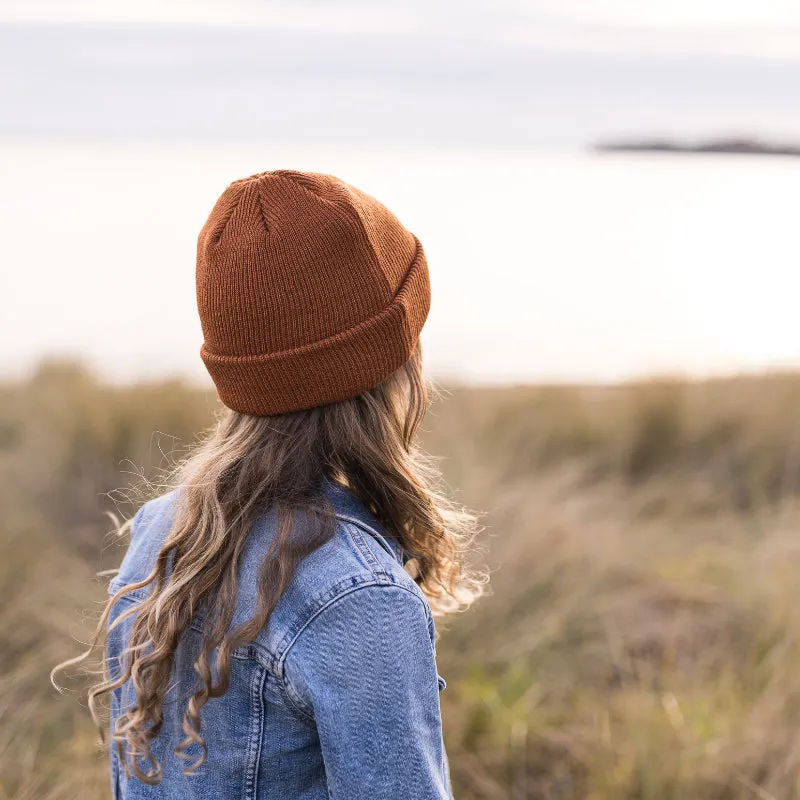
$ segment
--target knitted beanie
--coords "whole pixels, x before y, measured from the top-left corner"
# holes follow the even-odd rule
[[[305,409],[351,398],[377,385],[411,358],[430,307],[430,289],[426,259],[420,242],[379,201],[332,176],[280,170],[258,174],[233,182],[218,200],[198,237],[196,282],[198,307],[204,338],[200,354],[215,384],[221,401],[231,409],[254,415],[270,415]]]

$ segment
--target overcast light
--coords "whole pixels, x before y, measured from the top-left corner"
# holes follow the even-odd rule
[[[269,23],[278,19],[283,23],[312,17],[319,22],[350,25],[360,19],[362,24],[397,23],[417,15],[430,16],[446,11],[456,25],[462,13],[511,14],[533,21],[565,21],[613,26],[755,28],[782,28],[800,25],[800,5],[792,0],[607,0],[601,3],[591,0],[498,0],[491,2],[445,2],[434,6],[420,0],[406,0],[401,4],[358,1],[332,4],[312,2],[276,2],[264,0],[125,0],[0,0],[0,19],[26,21],[88,21],[93,20],[213,23]]]

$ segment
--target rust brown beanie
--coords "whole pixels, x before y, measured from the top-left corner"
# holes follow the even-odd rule
[[[304,409],[353,397],[373,387],[405,363],[412,355],[429,309],[430,291],[427,264],[421,244],[379,201],[332,176],[281,170],[259,174],[232,183],[219,198],[198,238],[196,282],[198,306],[204,338],[201,355],[225,406],[254,415],[270,415]]]

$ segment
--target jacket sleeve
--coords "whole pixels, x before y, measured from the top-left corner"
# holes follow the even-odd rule
[[[286,686],[296,705],[314,719],[319,735],[331,800],[438,800],[451,797],[448,782],[448,767],[443,746],[437,672],[427,604],[408,589],[392,584],[362,586],[335,599],[312,619],[290,649],[285,662]]]

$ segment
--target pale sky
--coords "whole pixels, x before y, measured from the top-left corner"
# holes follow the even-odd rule
[[[405,0],[401,3],[376,0],[344,0],[337,2],[309,0],[0,0],[0,22],[93,24],[97,23],[255,27],[274,27],[344,33],[376,31],[435,33],[444,36],[468,32],[481,36],[519,40],[533,48],[579,52],[694,52],[800,59],[800,4],[794,0],[595,0],[436,0]]]
[[[281,16],[282,21],[307,15],[310,10],[319,21],[329,22],[337,18],[344,22],[355,22],[358,17],[367,24],[425,17],[443,12],[453,16],[453,23],[458,24],[457,16],[475,14],[513,14],[532,20],[568,21],[583,24],[672,28],[783,28],[800,25],[800,5],[794,0],[602,0],[497,0],[482,2],[474,0],[431,3],[421,0],[407,0],[400,4],[351,0],[334,4],[300,0],[273,2],[265,0],[103,0],[0,0],[0,19],[24,21],[141,21],[203,23],[269,23]]]
[[[407,146],[576,148],[619,136],[759,136],[787,142],[800,139],[800,4],[771,0],[636,0],[436,0],[117,0],[0,0],[0,136],[261,141],[386,144]]]
[[[575,20],[582,23],[591,22],[612,25],[630,25],[676,27],[779,27],[800,25],[800,5],[794,0],[602,0],[541,0],[535,3],[525,3],[553,16]]]

